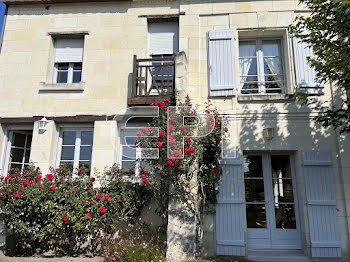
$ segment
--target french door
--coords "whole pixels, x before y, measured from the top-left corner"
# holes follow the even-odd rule
[[[248,242],[248,248],[293,249],[301,249],[301,239],[299,218],[295,187],[294,170],[291,163],[292,159],[289,155],[274,155],[263,153],[264,154],[245,155],[244,162],[244,175],[245,187],[246,211]]]

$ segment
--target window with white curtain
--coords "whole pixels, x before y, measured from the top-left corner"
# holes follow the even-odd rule
[[[80,38],[64,39],[59,38],[54,40],[54,66],[53,83],[77,83],[81,82],[82,68],[83,57],[84,39]]]
[[[241,40],[239,43],[239,53],[240,75],[240,86],[241,94],[260,94],[279,93],[283,93],[285,88],[285,75],[283,67],[283,57],[281,43],[281,39],[265,39],[257,38],[259,39],[247,40]]]

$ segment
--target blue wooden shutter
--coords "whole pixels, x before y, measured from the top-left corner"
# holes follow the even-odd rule
[[[297,92],[301,92],[307,94],[315,95],[319,95],[324,94],[323,89],[324,85],[316,75],[315,69],[311,67],[307,60],[307,56],[313,58],[314,54],[312,48],[308,47],[306,43],[301,42],[300,38],[293,37],[294,60],[295,68],[296,84]]]
[[[208,65],[209,87],[209,96],[227,96],[236,94],[236,85],[235,80],[236,76],[235,71],[235,63],[234,40],[234,30],[230,29],[223,30],[212,30],[208,32]]]
[[[5,19],[6,9],[6,5],[1,2],[0,3],[0,49],[1,51],[2,42],[4,31]]]
[[[245,225],[244,206],[243,189],[242,166],[242,161],[238,150],[236,153],[236,158],[221,160],[221,163],[223,172],[219,184],[219,192],[216,207],[216,249],[217,255],[226,255],[245,256]]]
[[[341,250],[340,246],[338,222],[337,217],[335,192],[333,175],[331,159],[331,155],[329,151],[318,151],[304,151],[302,152],[307,201],[311,248],[312,257],[341,257]]]

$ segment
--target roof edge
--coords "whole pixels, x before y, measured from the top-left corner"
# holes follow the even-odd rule
[[[79,3],[98,2],[127,2],[127,1],[131,2],[133,0],[2,0],[2,2],[8,6],[15,5],[26,5],[45,4],[51,4],[70,3]]]

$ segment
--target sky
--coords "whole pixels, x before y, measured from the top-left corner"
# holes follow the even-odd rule
[[[3,20],[6,8],[6,7],[0,0],[0,37],[1,35],[1,31],[3,27]]]

